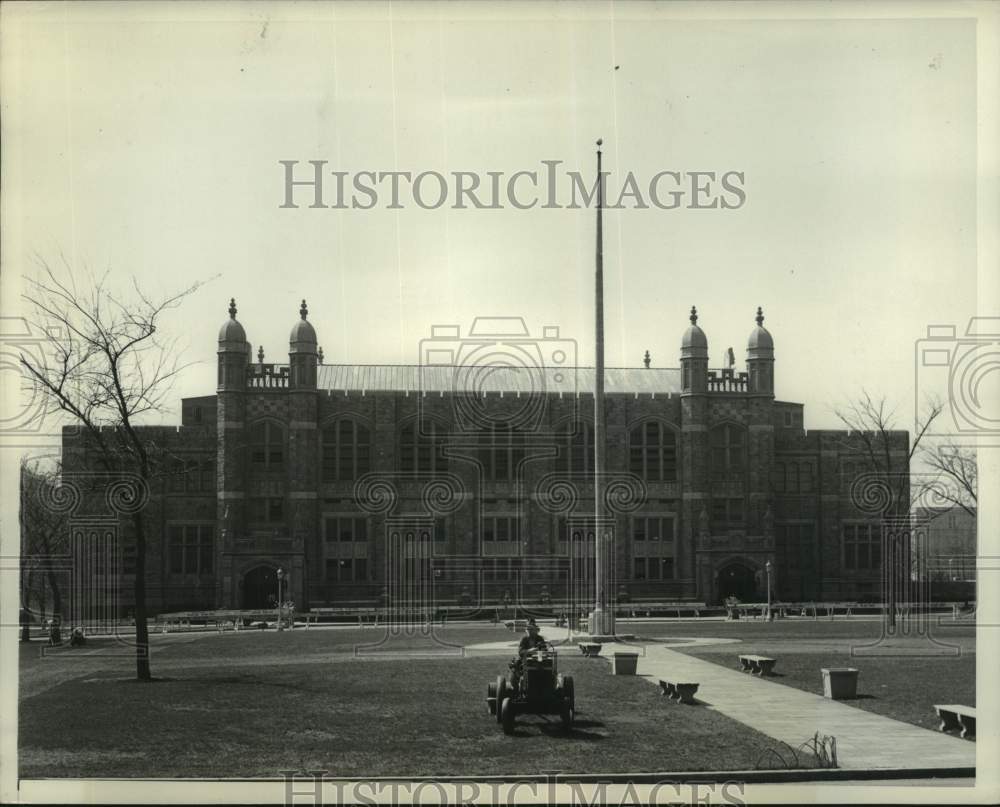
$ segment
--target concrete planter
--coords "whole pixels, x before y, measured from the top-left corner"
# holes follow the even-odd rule
[[[637,670],[638,657],[638,653],[632,652],[615,652],[613,659],[613,675],[635,675]]]
[[[824,696],[832,700],[854,699],[857,695],[857,683],[859,670],[855,668],[820,668],[823,676]]]

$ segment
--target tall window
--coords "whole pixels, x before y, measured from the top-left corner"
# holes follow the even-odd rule
[[[581,421],[567,423],[560,431],[560,447],[559,470],[566,473],[582,474],[594,472],[594,429],[593,424]]]
[[[278,424],[271,421],[259,421],[251,426],[250,433],[251,463],[255,469],[278,469],[284,464],[284,455],[285,433],[283,428]]]
[[[712,464],[712,475],[715,480],[737,480],[741,478],[745,469],[746,459],[746,445],[745,432],[743,428],[734,424],[723,424],[712,428],[710,435],[711,454]]]
[[[345,418],[323,429],[322,436],[322,478],[324,482],[339,481],[353,481],[370,470],[371,462],[371,441],[369,428],[353,420]]]
[[[677,463],[676,436],[673,430],[658,421],[649,421],[632,429],[629,436],[630,458],[630,470],[647,481],[660,482],[670,482],[677,480]]]
[[[483,518],[483,541],[490,542],[517,542],[519,538],[519,523],[517,517],[509,516],[488,516]]]
[[[873,571],[881,568],[881,536],[879,524],[863,524],[843,524],[843,554],[845,570]]]
[[[665,543],[674,542],[674,518],[658,516],[638,516],[633,518],[632,525],[633,532],[632,537],[633,541],[661,541]]]
[[[363,517],[337,516],[325,517],[325,539],[326,543],[349,542],[367,542],[367,520]]]
[[[479,446],[478,454],[485,478],[495,481],[510,481],[516,479],[517,469],[525,454],[522,434],[503,425],[498,425],[493,429],[480,432],[478,440]]]
[[[250,518],[252,522],[260,523],[275,524],[280,523],[284,521],[284,500],[280,497],[256,497],[250,499]]]
[[[447,470],[447,460],[441,435],[442,430],[433,420],[427,420],[419,425],[412,421],[404,426],[400,432],[399,456],[400,470],[406,472],[442,472]]]
[[[214,524],[172,524],[168,527],[170,570],[171,574],[207,574],[213,572],[214,548]]]

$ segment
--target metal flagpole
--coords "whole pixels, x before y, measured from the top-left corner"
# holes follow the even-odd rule
[[[597,210],[595,296],[595,357],[594,428],[595,564],[595,607],[590,628],[592,634],[609,635],[614,632],[613,615],[607,608],[607,573],[605,553],[604,518],[605,447],[604,384],[604,323],[603,300],[603,235],[602,222],[603,206],[602,155],[601,151],[602,139],[597,139]]]

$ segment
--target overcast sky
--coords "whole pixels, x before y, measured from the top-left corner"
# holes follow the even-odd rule
[[[594,210],[422,210],[408,203],[400,210],[283,209],[283,160],[327,160],[338,171],[531,171],[550,159],[593,177],[595,139],[603,137],[611,187],[619,187],[627,171],[646,179],[661,171],[742,171],[746,202],[737,209],[616,210],[605,213],[607,365],[638,367],[647,348],[655,366],[676,366],[689,306],[697,304],[715,367],[731,345],[741,366],[758,304],[775,339],[777,397],[806,403],[806,427],[836,427],[830,408],[867,388],[899,405],[902,427],[908,427],[914,393],[914,344],[929,324],[954,323],[962,330],[976,308],[976,40],[973,20],[737,21],[668,18],[671,9],[649,5],[533,6],[519,19],[500,20],[489,5],[427,7],[411,3],[367,6],[124,6],[69,4],[4,9],[7,37],[4,55],[5,314],[33,255],[111,269],[119,283],[133,275],[153,294],[219,275],[169,320],[199,364],[180,379],[177,397],[215,392],[215,339],[232,295],[255,352],[262,343],[268,361],[287,361],[287,338],[304,296],[328,363],[418,363],[418,345],[436,323],[470,325],[474,316],[522,315],[534,333],[551,324],[577,343],[581,365],[593,363]]]

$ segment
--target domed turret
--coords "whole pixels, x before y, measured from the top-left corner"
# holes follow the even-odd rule
[[[318,353],[316,332],[311,323],[307,321],[308,311],[306,301],[302,300],[300,308],[300,319],[292,329],[290,336],[289,355],[290,377],[290,385],[292,390],[315,390],[317,378],[317,357]]]
[[[774,345],[772,336],[763,326],[764,317],[761,306],[757,308],[756,320],[756,326],[748,338],[747,351],[747,363],[750,392],[774,395]]]
[[[704,332],[697,324],[698,316],[696,308],[692,306],[690,316],[690,326],[685,332],[682,339],[681,353],[682,389],[684,393],[703,393],[707,391],[708,345],[707,338]]]
[[[300,319],[293,327],[289,338],[290,342],[290,354],[301,352],[316,354],[317,346],[317,336],[312,324],[307,320],[308,312],[306,301],[302,300],[300,308]]]
[[[760,351],[773,351],[774,346],[772,337],[768,330],[763,327],[764,318],[761,307],[758,306],[756,320],[757,325],[751,333],[748,340],[748,358],[750,353]],[[762,358],[769,358],[773,356],[759,356]]]
[[[708,347],[707,338],[704,332],[697,324],[698,317],[696,307],[692,306],[690,316],[691,325],[685,332],[682,339],[682,358],[708,358]]]
[[[220,349],[230,349],[245,352],[246,336],[245,330],[236,318],[237,310],[234,297],[230,299],[229,314],[230,318],[224,323],[220,330],[218,340],[220,344]],[[223,348],[223,343],[226,343],[225,348]]]
[[[246,370],[250,348],[244,328],[236,318],[237,310],[234,297],[229,304],[229,318],[220,329],[218,341],[218,391],[237,391],[242,392],[246,384]]]

